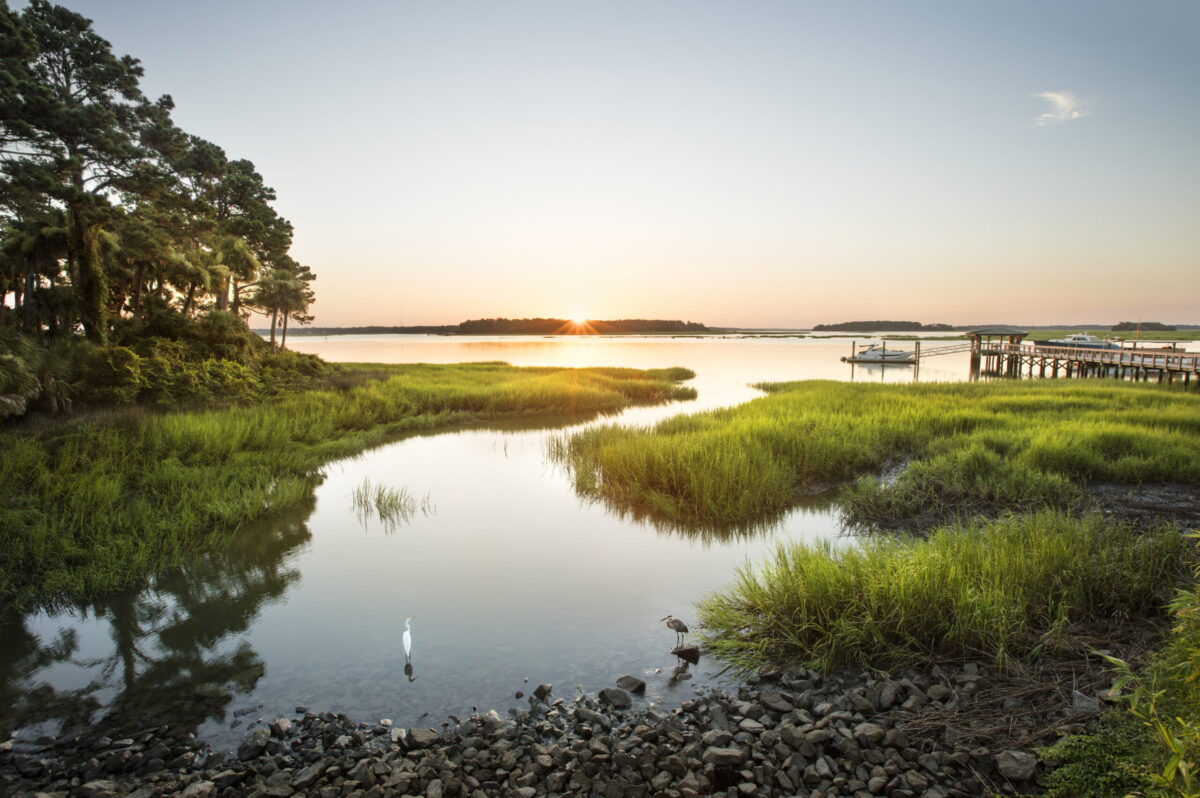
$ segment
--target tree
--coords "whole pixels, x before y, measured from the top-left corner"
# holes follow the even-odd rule
[[[14,105],[0,122],[6,179],[18,186],[40,190],[67,209],[70,232],[67,259],[85,334],[96,342],[105,340],[109,284],[102,261],[103,247],[97,236],[98,228],[113,219],[110,197],[116,193],[146,193],[170,180],[153,157],[180,145],[180,135],[171,123],[169,113],[173,105],[169,95],[150,103],[137,85],[143,71],[138,61],[130,56],[115,57],[108,42],[94,33],[88,19],[44,0],[31,0],[19,19],[37,49],[22,69],[7,71],[13,82],[8,95]]]

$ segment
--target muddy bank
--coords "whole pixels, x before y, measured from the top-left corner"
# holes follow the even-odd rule
[[[652,796],[888,796],[937,798],[1036,791],[1041,769],[1033,749],[1067,733],[1083,731],[1100,710],[1107,676],[1087,664],[1020,675],[1001,674],[979,663],[917,669],[882,678],[844,672],[825,677],[805,670],[766,673],[732,693],[706,693],[669,712],[649,707],[638,695],[638,680],[631,677],[596,697],[557,698],[549,685],[540,686],[530,698],[530,709],[505,718],[493,711],[441,728],[395,729],[389,721],[357,722],[342,715],[305,713],[260,724],[247,735],[236,753],[215,752],[192,736],[170,737],[165,728],[139,729],[120,739],[85,733],[24,748],[9,741],[0,747],[0,792],[6,795],[115,796],[363,796]]]

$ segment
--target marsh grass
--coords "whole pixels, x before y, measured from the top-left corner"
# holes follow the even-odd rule
[[[100,593],[128,585],[204,547],[218,544],[247,522],[298,503],[311,496],[313,475],[324,463],[409,434],[451,425],[569,415],[584,418],[638,404],[693,398],[694,391],[675,382],[693,375],[687,370],[516,368],[500,362],[450,365],[347,366],[339,385],[282,396],[250,406],[183,412],[124,412],[0,435],[0,607]]]
[[[391,532],[408,523],[419,514],[429,518],[436,510],[428,493],[418,499],[405,487],[396,488],[374,483],[367,478],[352,491],[351,503],[361,524],[365,527],[371,518],[377,518],[386,532]]]
[[[750,524],[775,518],[803,496],[851,482],[839,498],[849,524],[896,526],[920,517],[948,520],[956,516],[1038,507],[1072,508],[1083,502],[1082,482],[1099,481],[1128,484],[1155,482],[1200,485],[1200,395],[1162,387],[1086,381],[963,384],[855,385],[821,381],[761,385],[770,395],[736,407],[674,417],[650,427],[597,426],[553,440],[550,455],[569,469],[577,491],[625,510],[659,515],[675,523],[699,525]],[[894,481],[884,482],[874,476],[903,462],[908,464]]]
[[[928,539],[883,535],[860,539],[858,545],[838,548],[797,543],[783,547],[761,568],[742,567],[732,587],[703,599],[698,608],[707,645],[721,658],[744,670],[780,663],[795,663],[822,670],[843,666],[884,670],[936,659],[990,659],[1004,666],[1009,659],[1034,656],[1058,631],[1077,624],[1156,617],[1186,574],[1195,549],[1173,526],[1139,533],[1096,516],[1076,518],[1052,510],[936,529]]]

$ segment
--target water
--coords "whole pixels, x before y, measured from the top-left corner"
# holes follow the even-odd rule
[[[826,505],[798,507],[773,525],[725,540],[627,518],[576,496],[566,475],[546,459],[546,438],[581,426],[578,420],[558,420],[556,427],[502,425],[410,437],[326,467],[309,504],[243,533],[228,549],[160,577],[144,590],[121,593],[90,605],[12,618],[0,625],[0,726],[20,725],[23,738],[56,733],[64,722],[89,720],[102,726],[167,724],[196,732],[219,748],[233,748],[252,722],[292,714],[297,705],[371,721],[390,717],[399,726],[439,726],[449,715],[529,706],[516,692],[530,693],[540,681],[554,684],[554,695],[571,698],[579,687],[592,694],[627,672],[647,681],[646,702],[670,705],[719,678],[720,665],[707,658],[687,671],[694,678],[672,685],[674,633],[658,620],[669,613],[693,622],[693,602],[730,581],[737,566],[761,560],[783,541],[823,539],[838,535],[837,519]],[[288,344],[334,361],[449,362],[502,359],[517,365],[688,367],[696,371],[697,401],[629,410],[601,421],[643,425],[680,412],[737,404],[760,395],[753,382],[816,378],[894,383],[914,379],[912,366],[848,366],[837,359],[850,351],[849,339],[572,338],[455,338],[424,336],[359,336],[322,339],[295,337]],[[429,500],[407,521],[392,528],[354,512],[350,495],[366,478]],[[920,369],[921,380],[966,379],[967,354],[930,359]],[[413,616],[412,674],[406,675],[401,636],[406,616]]]

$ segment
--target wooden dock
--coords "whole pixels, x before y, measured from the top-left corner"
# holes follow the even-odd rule
[[[1200,353],[1190,353],[1171,348],[1127,347],[1116,349],[1038,345],[1023,342],[1024,332],[1008,330],[986,330],[967,334],[971,344],[971,369],[973,376],[981,373],[1013,377],[1102,377],[1171,383],[1178,380],[1189,386],[1194,379],[1200,385]]]

